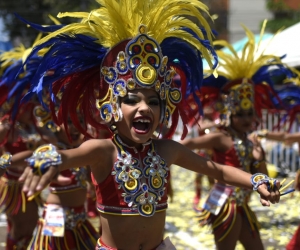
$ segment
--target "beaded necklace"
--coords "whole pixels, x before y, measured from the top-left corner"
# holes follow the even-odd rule
[[[234,147],[241,166],[244,171],[249,172],[250,172],[250,166],[252,162],[253,158],[252,152],[253,150],[253,145],[251,141],[247,139],[246,133],[245,135],[245,139],[241,139],[237,134],[231,127],[229,130],[229,132],[233,140]]]

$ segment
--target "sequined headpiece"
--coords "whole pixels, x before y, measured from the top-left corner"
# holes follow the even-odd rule
[[[168,125],[168,121],[177,105],[181,100],[181,93],[179,87],[172,87],[172,78],[176,73],[174,69],[167,67],[168,57],[162,55],[161,49],[158,43],[147,35],[145,26],[142,25],[138,28],[140,33],[133,39],[121,43],[110,51],[104,60],[101,69],[101,80],[109,85],[108,95],[105,98],[97,100],[97,107],[100,111],[101,118],[106,122],[114,121],[116,122],[123,118],[119,107],[118,97],[123,97],[127,94],[127,90],[132,90],[136,88],[153,88],[158,92],[160,99],[167,105],[162,105],[163,109],[162,114],[162,119],[165,118],[165,124]],[[116,52],[118,52],[117,56],[112,63],[111,60]]]
[[[217,51],[219,58],[219,66],[217,70],[218,78],[213,78],[210,76],[204,80],[203,86],[201,90],[202,95],[210,96],[218,100],[216,107],[220,113],[224,123],[228,125],[229,116],[240,111],[246,111],[252,109],[256,112],[258,118],[261,118],[261,113],[262,109],[274,110],[280,108],[278,104],[279,99],[274,88],[274,81],[273,77],[277,75],[283,75],[288,78],[293,76],[292,71],[281,62],[281,58],[274,55],[264,55],[262,49],[259,49],[260,43],[256,44],[254,34],[248,28],[244,27],[248,40],[240,55],[227,41],[215,41],[214,45],[220,45],[230,51],[229,53],[222,50]],[[265,21],[262,29],[260,38],[262,37],[266,23]],[[261,51],[259,54],[257,51]]]
[[[221,102],[216,105],[223,105],[221,110],[228,112],[231,114],[235,114],[238,112],[244,111],[248,111],[255,108],[254,105],[254,92],[253,83],[247,79],[242,79],[244,80],[239,80],[230,82],[230,83],[224,86],[227,88],[223,88],[222,91],[221,95],[222,102]]]
[[[208,14],[207,7],[198,0],[151,0],[97,0],[101,7],[90,12],[60,13],[58,17],[70,17],[81,18],[80,23],[73,23],[53,32],[41,40],[35,51],[44,52],[44,58],[31,89],[27,95],[38,94],[45,88],[49,89],[52,103],[61,87],[65,89],[62,98],[60,112],[64,113],[63,118],[69,114],[72,120],[76,120],[75,107],[80,106],[86,122],[97,128],[108,128],[107,124],[122,120],[122,115],[119,106],[119,97],[125,96],[128,91],[137,88],[152,88],[156,90],[161,100],[161,121],[170,126],[168,137],[175,131],[179,116],[185,125],[190,119],[186,110],[187,93],[192,93],[200,89],[203,77],[203,70],[202,59],[206,60],[213,70],[217,64],[217,57],[211,44],[212,34],[208,24],[200,12]],[[105,126],[97,121],[94,116],[98,108],[101,118],[106,124]],[[172,80],[176,74],[180,75],[181,82],[177,84]],[[43,26],[31,25],[43,31]],[[83,128],[79,127],[80,132],[84,133]],[[197,26],[195,20],[202,26]],[[188,131],[185,127],[183,134]],[[200,104],[199,99],[194,102]],[[197,98],[196,94],[193,98]]]

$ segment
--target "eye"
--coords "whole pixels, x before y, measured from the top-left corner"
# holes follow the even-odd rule
[[[127,104],[132,105],[137,103],[139,101],[135,98],[131,98],[125,97],[122,102],[125,104]]]
[[[158,106],[160,103],[158,99],[152,99],[149,101],[149,105]]]

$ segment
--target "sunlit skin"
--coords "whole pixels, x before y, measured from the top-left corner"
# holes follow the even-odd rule
[[[51,180],[58,170],[89,165],[97,183],[103,182],[111,173],[113,165],[117,157],[117,148],[111,139],[92,139],[83,143],[78,148],[60,151],[62,158],[62,164],[58,168],[52,167],[42,177],[33,175],[31,169],[27,167],[19,181],[24,181],[24,186],[23,190],[29,195],[44,188]],[[146,250],[153,249],[159,245],[163,239],[166,211],[156,213],[151,217],[143,217],[139,215],[133,216],[118,216],[107,214],[100,214],[100,218],[102,229],[102,234],[101,239],[105,244],[115,248],[127,250]],[[123,113],[123,120],[115,124],[117,127],[118,133],[124,143],[137,148],[141,148],[141,143],[148,141],[158,125],[161,110],[160,109],[158,96],[155,91],[147,89],[138,89],[133,91],[129,91],[128,95],[121,99],[121,110]],[[175,164],[184,168],[207,175],[219,180],[233,185],[251,189],[250,174],[212,162],[201,157],[179,143],[171,140],[163,139],[158,140],[153,139],[156,149],[156,153],[162,157],[167,162],[168,166]],[[266,206],[279,201],[279,196],[278,192],[269,193],[264,185],[259,187],[262,204]],[[153,121],[148,125],[134,125],[133,123],[141,115],[145,120],[150,119]]]
[[[121,135],[123,142],[130,146],[135,146],[136,148],[139,144],[144,143],[152,136],[159,123],[160,111],[160,100],[156,91],[151,89],[143,94],[142,88],[129,92],[127,96],[121,99],[121,109],[123,114],[123,118],[121,122],[116,123],[118,134]],[[148,118],[150,122],[145,124],[149,126],[147,133],[137,133],[134,127],[134,123],[137,119],[148,120]],[[130,130],[130,133],[126,132]]]
[[[230,124],[227,130],[222,130],[214,132],[198,137],[187,139],[181,143],[191,149],[212,149],[216,154],[219,152],[225,152],[233,147],[233,142],[232,135],[229,133],[232,129],[236,135],[243,141],[249,140],[247,134],[253,130],[253,125],[255,122],[255,114],[253,109],[239,112],[230,116]],[[263,245],[261,241],[260,237],[252,237],[250,230],[242,230],[248,227],[248,222],[238,213],[236,217],[236,220],[230,232],[222,242],[216,242],[217,248],[223,250],[234,249],[237,241],[240,241],[246,249],[263,249]],[[255,160],[260,160],[264,159],[264,152],[257,138],[251,137],[253,144],[253,151],[252,153]],[[251,173],[267,173],[266,163],[262,163],[258,168],[251,167]]]
[[[251,109],[247,111],[236,112],[238,113],[236,113],[231,115],[231,127],[236,131],[242,134],[251,132],[253,128],[253,124],[255,121],[255,114],[253,110]]]

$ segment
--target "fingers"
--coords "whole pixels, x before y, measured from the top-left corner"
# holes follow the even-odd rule
[[[19,179],[20,182],[24,182],[23,187],[23,192],[26,193],[29,191],[29,187],[31,182],[31,180],[33,176],[32,171],[30,167],[26,167],[23,173]]]
[[[20,178],[19,177],[19,181],[23,181],[24,182],[23,187],[23,191],[25,194],[26,192],[28,197],[33,195],[33,194],[42,190],[48,185],[56,174],[57,174],[58,170],[56,167],[50,167],[48,171],[42,176],[35,175],[32,173],[32,169],[29,167],[27,167]]]
[[[58,172],[58,168],[56,167],[50,167],[49,169],[44,175],[40,176],[35,176],[40,178],[38,179],[39,178],[34,179],[39,181],[36,183],[34,182],[32,187],[36,186],[36,191],[39,191],[43,189],[49,185],[50,183],[57,174]]]
[[[260,198],[260,201],[263,206],[268,206],[269,208],[270,204],[267,200],[266,200],[262,198]]]
[[[280,194],[279,190],[280,182],[276,183],[276,187],[270,193],[267,189],[267,186],[264,184],[260,186],[259,187],[257,191],[259,192],[261,198],[260,200],[262,205],[265,206],[270,206],[270,203],[274,204],[279,202],[280,198]]]

